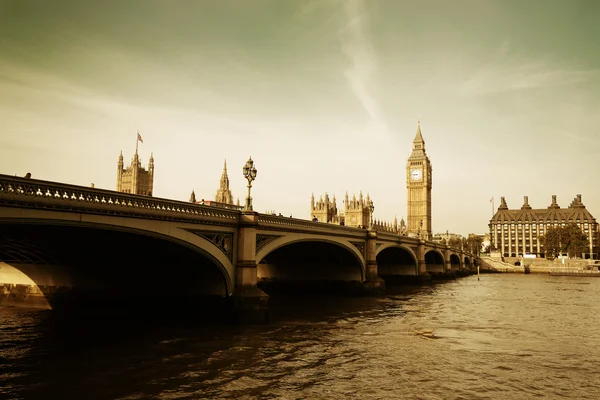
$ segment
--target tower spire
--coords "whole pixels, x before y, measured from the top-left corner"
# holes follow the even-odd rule
[[[228,204],[233,204],[233,197],[231,193],[230,186],[229,178],[228,177],[226,160],[225,158],[222,175],[220,181],[220,185],[216,195],[215,201],[218,202]]]
[[[424,145],[424,141],[421,132],[420,122],[420,118],[418,118],[418,122],[416,134],[415,138],[413,141],[413,143],[423,143]]]

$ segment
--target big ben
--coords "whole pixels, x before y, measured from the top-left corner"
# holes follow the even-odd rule
[[[422,136],[420,126],[420,121],[418,121],[417,131],[413,144],[412,152],[407,162],[406,172],[407,194],[407,233],[422,237],[422,239],[431,240],[432,235],[431,222],[431,200],[432,178],[432,169],[430,161],[426,154],[425,147],[425,143]]]

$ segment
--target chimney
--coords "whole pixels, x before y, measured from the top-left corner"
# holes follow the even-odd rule
[[[548,206],[548,209],[559,209],[560,207],[557,203],[556,199],[556,195],[552,195],[552,202],[550,206]]]
[[[531,207],[528,203],[528,196],[524,196],[524,203],[522,207],[520,208],[523,209],[531,209]]]

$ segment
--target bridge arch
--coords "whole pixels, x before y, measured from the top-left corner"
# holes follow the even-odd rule
[[[441,273],[445,272],[445,260],[443,254],[437,249],[430,249],[426,251],[424,256],[426,265],[426,271],[430,273]]]
[[[461,269],[461,261],[459,256],[455,253],[451,253],[450,256],[450,266],[452,270],[457,270]]]
[[[465,256],[464,259],[464,268],[469,269],[472,267],[471,262],[471,258],[469,256]]]
[[[155,243],[163,243],[171,248],[183,247],[200,256],[193,259],[204,260],[214,267],[216,272],[211,273],[214,280],[219,273],[221,282],[213,289],[219,292],[219,296],[230,296],[233,292],[233,276],[234,270],[232,261],[214,244],[208,240],[185,229],[166,224],[161,221],[131,218],[124,218],[109,216],[88,215],[62,212],[57,215],[55,211],[39,210],[25,210],[20,217],[6,217],[0,218],[0,227],[18,226],[22,229],[41,227],[49,231],[73,229],[73,236],[78,231],[93,236],[94,231],[101,236],[110,232],[117,232],[128,237],[149,238]],[[169,271],[148,271],[148,273],[169,274]],[[142,251],[150,252],[152,248],[134,249],[130,251]],[[115,252],[113,247],[100,250],[104,252]],[[176,282],[177,277],[173,277],[172,281]],[[108,264],[107,269],[112,268]],[[90,249],[95,245],[91,244]]]
[[[297,262],[306,262],[311,263],[312,256],[315,263],[327,263],[336,264],[339,260],[339,265],[327,265],[335,269],[328,270],[333,274],[325,279],[337,279],[357,281],[364,281],[366,274],[366,265],[364,256],[359,248],[361,244],[357,242],[358,248],[348,240],[332,237],[324,237],[320,235],[302,234],[290,234],[273,239],[257,250],[256,258],[259,268],[259,279],[274,278],[284,268],[288,269],[297,267]],[[304,273],[303,279],[318,278],[327,273],[327,269],[321,269],[317,271],[312,271],[316,276]],[[280,263],[285,263],[288,267],[277,267],[269,262],[274,259]],[[304,265],[303,268],[311,269],[312,265]]]
[[[418,275],[418,263],[416,254],[410,247],[393,243],[385,243],[378,247],[376,251],[376,257],[378,269],[378,275],[384,278],[394,276],[410,275],[414,276]]]

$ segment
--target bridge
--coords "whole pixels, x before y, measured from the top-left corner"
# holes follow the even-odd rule
[[[144,297],[143,304],[165,307],[168,299],[188,303],[199,297],[215,299],[235,311],[242,320],[254,321],[264,318],[268,297],[258,286],[263,282],[344,282],[365,293],[378,293],[384,290],[386,281],[396,278],[429,279],[433,276],[467,273],[477,266],[479,259],[474,255],[440,244],[396,234],[223,208],[39,180],[0,175],[0,304],[26,303],[51,308],[89,302],[94,299],[109,303]]]

